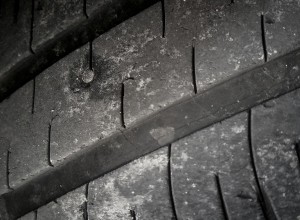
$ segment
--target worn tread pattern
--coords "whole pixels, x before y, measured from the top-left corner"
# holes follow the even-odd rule
[[[99,218],[148,219],[152,217],[165,219],[206,218],[240,219],[250,215],[257,219],[287,219],[298,216],[298,210],[293,208],[298,200],[292,197],[291,189],[297,191],[299,169],[288,169],[286,164],[293,168],[299,163],[299,133],[293,122],[298,120],[293,111],[297,113],[297,98],[293,101],[287,99],[284,109],[273,108],[276,116],[272,123],[292,132],[280,136],[279,146],[291,145],[285,149],[268,146],[269,154],[263,153],[267,145],[261,141],[272,133],[259,117],[269,120],[268,115],[261,117],[260,105],[247,112],[243,112],[261,103],[269,109],[273,107],[268,100],[280,96],[277,100],[284,100],[284,93],[294,94],[299,87],[299,49],[289,52],[294,46],[298,47],[297,33],[289,26],[296,14],[280,16],[281,5],[277,3],[272,3],[235,1],[196,2],[166,1],[157,4],[92,41],[94,37],[106,30],[91,25],[102,13],[112,15],[123,13],[122,6],[114,1],[116,8],[107,8],[107,1],[89,0],[74,0],[70,10],[55,10],[57,17],[46,17],[60,2],[32,1],[32,13],[30,39],[30,49],[33,57],[37,51],[43,52],[45,42],[53,42],[54,49],[43,57],[36,56],[44,61],[35,66],[35,75],[52,62],[56,63],[0,104],[0,112],[6,124],[0,131],[0,142],[5,146],[1,151],[0,162],[5,165],[0,174],[6,179],[1,183],[0,190],[8,192],[0,197],[0,211],[2,218],[14,218],[33,210],[25,219],[51,216],[56,219],[74,218],[78,219]],[[163,163],[152,172],[158,180],[133,167],[131,161],[147,154],[145,157],[163,159]],[[24,103],[26,113],[19,119],[17,115],[10,117],[9,111],[15,100],[22,100],[22,89],[26,95]],[[289,44],[285,47],[280,39],[282,26],[288,33]],[[202,177],[198,178],[197,168],[189,169],[193,162],[192,158],[200,161]],[[13,23],[19,19],[19,1],[15,1]],[[58,62],[59,57],[85,42],[89,42]],[[195,208],[203,200],[213,198],[205,208]],[[130,174],[125,182],[116,180],[129,170]],[[152,196],[162,202],[159,209],[151,202]],[[292,2],[286,6],[288,11],[299,10]],[[262,166],[278,167],[280,175]],[[34,156],[37,160],[27,161],[21,155]],[[64,22],[63,32],[55,25],[58,21]],[[64,48],[59,44],[67,39],[71,42]],[[199,182],[200,178],[204,178],[201,184],[190,184],[191,179]],[[277,162],[267,160],[284,155],[286,159],[278,158]],[[108,22],[108,27],[120,18],[112,16],[112,23]],[[84,34],[78,43],[76,39],[79,32]],[[85,24],[82,29],[76,29],[78,23]],[[251,206],[249,213],[239,211]],[[286,191],[286,179],[292,188]],[[168,149],[151,152],[167,145]],[[188,191],[183,192],[179,186],[184,185]],[[184,179],[183,171],[192,176]],[[19,138],[17,143],[13,141],[15,133]],[[273,45],[277,48],[277,52],[272,55]],[[208,153],[208,158],[196,159],[202,156]],[[99,199],[99,189],[105,197]],[[241,161],[242,165],[240,170],[235,169]],[[123,20],[131,12],[125,11]],[[40,174],[32,178],[38,168]],[[37,150],[29,151],[32,144]],[[147,165],[146,158],[140,164]],[[38,161],[41,165],[31,167]],[[54,34],[44,36],[47,31]],[[210,181],[208,189],[204,183]],[[36,209],[49,202],[44,208]],[[245,10],[251,15],[245,17]],[[59,34],[63,41],[57,41]],[[29,62],[26,68],[33,68]],[[280,33],[276,37],[276,27]],[[50,87],[44,87],[50,81]],[[66,193],[61,199],[55,199]],[[155,194],[153,188],[159,189]],[[295,118],[291,122],[288,117]]]
[[[22,185],[18,188],[1,196],[7,204],[4,207],[12,218],[20,216],[45,204],[75,188],[127,163],[134,159],[175,141],[193,132],[238,113],[267,100],[278,96],[293,90],[300,86],[300,79],[299,72],[295,72],[293,67],[300,64],[299,51],[295,51],[289,54],[271,61],[263,65],[216,86],[204,92],[174,104],[138,123],[108,137],[88,149],[70,157],[56,167],[38,176],[27,183]],[[269,76],[270,72],[272,72],[272,77]],[[68,175],[68,179],[63,178]]]

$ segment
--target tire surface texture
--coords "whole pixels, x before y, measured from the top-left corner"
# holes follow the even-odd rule
[[[98,0],[46,1],[42,0],[20,1],[0,1],[0,50],[3,55],[0,61],[0,129],[0,219],[113,219],[300,219],[300,23],[300,6],[298,1],[220,0],[213,1],[181,0],[143,1]]]

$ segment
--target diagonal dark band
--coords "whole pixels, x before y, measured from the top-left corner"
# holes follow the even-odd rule
[[[13,219],[29,212],[96,178],[105,174],[133,160],[205,127],[241,112],[272,98],[285,94],[300,87],[300,51],[299,49],[256,68],[243,73],[208,90],[178,102],[161,111],[156,113],[132,126],[125,129],[105,139],[72,157],[58,166],[49,170],[16,189],[0,196],[0,215],[1,219]]]

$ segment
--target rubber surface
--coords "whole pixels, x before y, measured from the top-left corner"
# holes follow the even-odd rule
[[[5,200],[6,206],[2,209],[12,218],[19,217],[26,213],[35,209],[42,205],[95,178],[121,166],[130,161],[136,158],[175,141],[195,131],[247,109],[262,102],[300,87],[300,81],[299,72],[294,67],[300,65],[299,50],[269,62],[262,66],[232,79],[186,100],[173,105],[144,121],[126,129],[120,133],[116,133],[109,138],[102,141],[84,152],[41,175],[31,181],[12,191],[1,196]],[[268,74],[272,71],[272,77]],[[68,175],[67,179],[63,178]]]
[[[2,146],[0,150],[0,190],[3,215],[8,210],[10,217],[19,216],[31,210],[35,210],[21,219],[169,219],[242,219],[246,217],[257,219],[293,219],[299,216],[297,195],[299,176],[299,129],[297,125],[299,74],[299,47],[297,13],[299,8],[295,0],[288,3],[265,1],[173,1],[162,1],[89,42],[58,61],[62,53],[70,53],[61,47],[77,46],[77,32],[72,35],[69,42],[55,49],[55,56],[44,63],[37,63],[41,70],[52,62],[55,63],[14,93],[11,97],[0,104],[0,141]],[[32,8],[30,50],[47,49],[43,45],[50,41],[56,43],[60,33],[68,35],[79,24],[89,21],[106,7],[107,1],[88,1],[59,2],[35,1]],[[15,1],[13,18],[15,22],[23,9]],[[92,34],[97,32],[95,27],[90,30]],[[131,161],[152,152],[139,160]],[[264,102],[275,97],[280,97],[272,101]],[[263,102],[261,106],[250,108]]]

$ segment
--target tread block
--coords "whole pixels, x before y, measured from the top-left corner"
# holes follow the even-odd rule
[[[10,151],[9,162],[9,177],[10,187],[14,188],[19,185],[24,181],[46,168],[47,168],[46,158],[47,126],[40,122],[32,113],[33,82],[31,81],[18,90],[8,99],[3,101],[0,105],[0,136],[8,142],[9,146],[8,150]]]
[[[46,0],[36,0],[34,7],[34,17],[33,34],[32,49],[35,51],[44,44],[56,37],[64,31],[73,26],[77,23],[86,19],[83,12],[83,0],[73,0],[69,1],[61,0],[54,0],[50,1]]]
[[[221,200],[216,181],[214,176],[219,174],[220,184],[222,186],[223,196],[228,209],[227,212],[229,219],[262,219],[263,215],[257,200],[254,185],[254,178],[251,165],[247,135],[247,113],[242,113],[231,118],[197,132],[172,144],[171,166],[172,170],[172,179],[175,204],[179,218],[190,219],[224,219],[224,210],[222,210]]]
[[[46,219],[52,220],[50,219],[61,220],[71,219],[74,220],[83,220],[84,218],[84,205],[86,201],[85,189],[85,185],[81,187],[76,189],[59,198],[55,201],[51,202],[37,210],[37,219],[42,219],[48,220]]]
[[[91,145],[100,139],[106,137],[117,130],[120,125],[120,98],[119,93],[107,92],[103,87],[103,78],[99,72],[89,70],[89,45],[87,44],[64,58],[57,63],[46,70],[36,78],[36,114],[44,116],[49,124],[51,122],[50,158],[51,163],[55,164],[68,156],[81,149]]]
[[[265,31],[266,43],[268,55],[269,60],[289,52],[297,48],[299,48],[300,44],[300,6],[299,1],[295,0],[286,1],[280,0],[274,1],[266,1],[265,10],[265,20],[264,18],[265,26]]]
[[[20,220],[36,220],[35,217],[35,213],[33,212],[31,212],[27,214],[26,215],[19,218],[17,219]]]
[[[170,44],[168,40],[162,38],[161,4],[158,3],[106,33],[93,42],[93,53],[95,53],[95,62],[102,66],[106,63],[109,68],[101,73],[105,77],[106,87],[119,88],[124,81],[124,114],[125,124],[129,125],[147,115],[162,108],[175,101],[192,92],[192,85],[191,74],[187,73],[189,70],[190,60],[185,53],[176,48],[174,44]],[[133,78],[133,80],[125,80],[129,78]]]
[[[92,181],[89,185],[88,210],[90,219],[105,219],[109,220],[118,219],[131,220],[134,211],[137,219],[155,219],[159,220],[168,219],[172,219],[173,215],[170,199],[168,180],[168,149],[165,147],[146,156],[136,160],[94,181]]]
[[[4,73],[11,69],[14,65],[25,58],[30,56],[30,33],[31,11],[31,1],[25,0],[20,0],[16,1],[1,1],[0,32],[0,54],[1,52],[0,61],[0,78],[4,77]],[[18,11],[15,11],[15,8],[18,8]],[[14,5],[18,3],[18,7]]]
[[[196,15],[196,28],[195,67],[195,71],[198,90],[202,91],[248,69],[250,69],[264,62],[264,57],[261,36],[260,16],[262,9],[262,1],[257,0],[253,1],[238,0],[233,3],[230,1],[216,0],[218,1],[202,1]]]
[[[136,158],[173,142],[196,131],[261,103],[268,99],[273,98],[291,91],[299,87],[299,82],[300,78],[296,67],[299,61],[299,51],[295,51],[278,59],[268,62],[264,65],[242,74],[224,83],[218,85],[207,91],[180,101],[159,112],[155,115],[148,118],[141,123],[112,135],[96,143],[87,150],[81,152],[63,163],[58,167],[52,169],[38,176],[28,183],[13,191],[0,196],[1,200],[9,204],[5,207],[1,207],[11,218],[18,217],[37,208],[42,205],[91,180],[107,173],[127,163]],[[67,179],[63,178],[69,174]],[[21,200],[19,195],[22,195]]]
[[[296,219],[300,214],[300,207],[299,209],[300,197],[299,193],[300,185],[299,163],[295,149],[295,145],[300,139],[300,89],[294,91],[257,107],[252,110],[252,141],[253,149],[256,161],[257,173],[260,181],[274,206],[275,210],[281,219]]]

